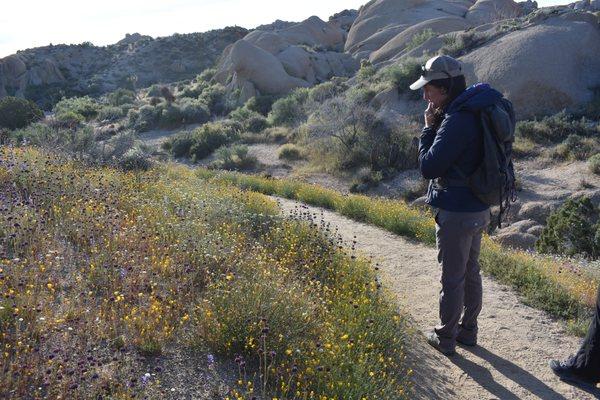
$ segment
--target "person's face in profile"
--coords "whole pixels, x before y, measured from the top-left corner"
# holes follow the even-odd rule
[[[432,104],[434,108],[439,109],[443,107],[446,103],[448,99],[448,96],[445,89],[434,86],[430,84],[428,84],[423,87],[423,99],[427,102]]]

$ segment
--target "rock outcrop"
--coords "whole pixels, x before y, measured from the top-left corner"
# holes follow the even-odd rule
[[[334,24],[326,23],[315,16],[304,21],[278,30],[255,30],[225,50],[219,62],[215,79],[225,85],[231,91],[240,90],[239,102],[244,102],[250,97],[261,94],[284,94],[297,87],[308,87],[325,81],[334,76],[352,76],[359,66],[351,55],[339,52],[344,47],[345,31]]]
[[[494,21],[518,16],[523,13],[522,8],[512,0],[480,0],[476,2],[472,0],[453,1],[447,0],[410,0],[399,2],[395,0],[374,0],[361,8],[359,15],[351,28],[345,45],[345,49],[359,59],[369,58],[371,54],[381,49],[374,57],[376,62],[392,57],[403,49],[402,45],[407,43],[406,39],[427,27],[438,33],[444,33],[452,31],[452,29],[461,30]],[[414,31],[407,33],[403,33],[412,26]],[[421,28],[415,30],[414,26],[423,24]],[[436,19],[435,23],[427,22]]]
[[[600,28],[597,17],[590,13],[568,12],[537,21],[533,24],[502,36],[477,48],[461,58],[469,82],[483,81],[488,82],[501,91],[513,102],[519,118],[524,118],[555,113],[563,109],[573,109],[591,100],[593,94],[591,89],[600,85]],[[560,54],[560,62],[556,61]]]

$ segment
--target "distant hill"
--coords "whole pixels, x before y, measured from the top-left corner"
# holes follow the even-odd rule
[[[45,108],[49,108],[64,95],[69,96],[104,93],[120,87],[145,87],[158,82],[171,82],[191,78],[213,65],[226,47],[245,36],[250,31],[240,27],[228,27],[203,33],[179,34],[154,39],[137,33],[129,35],[115,44],[103,47],[95,46],[88,42],[77,45],[52,45],[24,50],[0,60],[0,97],[11,95],[29,98]]]

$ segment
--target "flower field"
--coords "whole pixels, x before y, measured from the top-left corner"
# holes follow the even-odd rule
[[[160,369],[150,375],[143,368],[144,359],[159,357],[175,345],[198,349],[235,371],[228,395],[232,399],[409,399],[410,388],[403,346],[405,323],[377,281],[372,265],[347,250],[321,222],[299,216],[290,220],[279,217],[276,203],[261,194],[243,191],[222,182],[209,182],[183,166],[161,165],[147,172],[127,173],[107,168],[91,168],[42,150],[4,147],[0,150],[0,363],[0,398],[107,399],[164,398]]]

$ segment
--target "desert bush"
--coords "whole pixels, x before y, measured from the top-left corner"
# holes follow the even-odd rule
[[[236,121],[241,122],[243,130],[248,132],[257,133],[261,132],[268,127],[268,123],[266,118],[258,112],[250,110],[245,106],[237,109],[233,111],[229,114],[229,117]]]
[[[248,154],[249,148],[244,145],[236,145],[229,147],[221,147],[216,150],[216,160],[211,165],[212,168],[231,170],[246,170],[254,168],[258,161],[256,157]]]
[[[597,153],[589,158],[588,161],[588,165],[591,172],[597,175],[600,175],[600,153]]]
[[[9,96],[4,98],[0,99],[0,128],[16,129],[24,127],[43,118],[44,115],[41,109],[34,103],[28,100]]]
[[[305,157],[303,149],[298,146],[294,144],[289,143],[279,147],[278,152],[278,158],[281,159],[293,161],[302,159]]]
[[[393,87],[397,88],[400,93],[408,93],[414,98],[419,98],[420,94],[419,91],[414,91],[410,90],[410,85],[420,77],[422,71],[421,66],[425,60],[423,59],[408,58],[402,60],[400,63],[391,65],[383,69],[380,73],[382,79],[390,82]]]
[[[126,89],[120,88],[115,91],[108,94],[107,99],[110,105],[115,106],[121,106],[127,104],[133,104],[135,101],[135,96],[136,98],[135,92]]]
[[[319,104],[333,97],[340,95],[347,87],[343,84],[332,81],[328,81],[317,85],[310,89],[309,98],[310,101],[315,102]]]
[[[566,139],[570,135],[577,135],[587,137],[600,134],[600,125],[583,117],[579,119],[574,118],[574,116],[563,111],[553,115],[544,117],[539,120],[518,121],[517,126],[516,135],[521,137],[530,139],[536,143],[547,144],[558,143]]]
[[[141,132],[149,131],[150,130],[157,126],[160,120],[162,111],[160,108],[149,105],[144,105],[135,113],[129,113],[130,119],[134,117],[133,127],[136,131]]]
[[[599,150],[598,142],[596,138],[585,138],[576,134],[571,134],[560,144],[552,151],[552,157],[564,160],[586,160]]]
[[[345,92],[345,96],[349,102],[357,103],[366,104],[370,103],[377,94],[378,93],[373,87],[366,85],[357,85],[352,87],[347,91]]]
[[[598,222],[600,215],[600,211],[593,204],[588,197],[582,197],[577,199],[569,199],[556,211],[549,216],[545,227],[539,239],[536,243],[536,249],[541,252],[568,255],[570,256],[580,254],[593,258],[597,258],[600,253],[600,226]]]
[[[196,79],[196,81],[201,82],[211,82],[216,74],[217,70],[213,68],[208,68],[210,69],[206,69],[199,74]]]
[[[147,91],[147,96],[152,97],[162,97],[162,93],[161,91],[163,86],[158,84],[154,84],[150,86]]]
[[[190,158],[194,161],[200,160],[211,154],[215,150],[222,146],[229,144],[239,139],[242,129],[241,124],[234,121],[227,120],[218,122],[205,124],[191,132],[186,132],[174,135],[161,146],[175,157],[186,157]]]
[[[268,139],[269,140],[276,143],[280,143],[288,141],[292,137],[292,132],[289,128],[283,127],[270,127],[263,132]]]
[[[411,40],[409,41],[405,47],[405,51],[411,50],[420,46],[428,40],[437,36],[438,34],[431,29],[430,27],[419,32],[412,36]]]
[[[160,127],[170,127],[171,128],[176,127],[182,125],[184,120],[184,116],[179,106],[171,103],[168,103],[161,107],[157,107],[157,109],[160,109],[159,122]]]
[[[476,32],[464,32],[448,35],[443,38],[444,46],[440,49],[440,53],[448,55],[457,58],[467,53],[476,47],[488,41],[489,37],[485,34]]]
[[[232,109],[228,101],[226,88],[222,85],[217,83],[207,87],[202,92],[198,99],[203,102],[210,108],[211,114],[216,115],[225,115]]]
[[[138,146],[130,148],[127,152],[125,152],[118,162],[118,165],[122,170],[127,171],[146,171],[150,169],[153,164],[148,153],[143,149]]]
[[[273,104],[271,112],[269,114],[269,120],[272,125],[280,125],[292,127],[299,124],[307,118],[307,113],[304,107],[309,95],[309,89],[300,88],[295,90],[289,95],[278,100]]]
[[[98,113],[97,119],[100,121],[108,121],[113,122],[123,118],[126,114],[122,107],[112,106],[105,106],[100,109]]]
[[[259,113],[264,116],[267,116],[271,110],[272,106],[276,99],[274,95],[262,95],[260,96],[256,96],[251,98],[246,102],[245,107],[250,110]]]
[[[180,102],[181,106],[181,111],[184,123],[205,123],[209,121],[210,117],[210,111],[207,105],[201,101],[195,100],[191,100],[185,99]]]
[[[85,119],[82,115],[70,110],[66,110],[68,111],[63,111],[55,114],[55,120],[62,126],[66,128],[74,128],[83,123]]]
[[[370,61],[366,60],[362,60],[361,63],[360,68],[357,73],[357,77],[359,81],[368,81],[373,77],[374,77],[377,71]]]
[[[54,106],[53,111],[57,114],[64,114],[71,112],[78,114],[82,116],[87,120],[89,120],[96,117],[101,107],[96,101],[86,95],[85,97],[75,97],[61,100]]]

